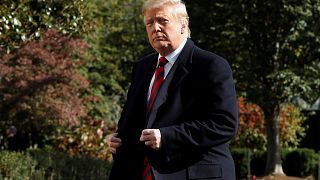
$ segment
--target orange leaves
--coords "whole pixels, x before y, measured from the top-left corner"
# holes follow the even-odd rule
[[[266,144],[265,124],[265,120],[263,110],[256,104],[246,102],[246,98],[240,97],[238,99],[238,116],[239,122],[238,127],[238,131],[237,135],[235,139],[232,143],[234,146],[241,147],[247,147],[253,149],[264,149]]]
[[[256,128],[263,132],[265,131],[265,123],[263,110],[256,104],[246,102],[245,98],[241,97],[238,98],[238,99],[239,127],[239,131],[242,131],[248,128]]]
[[[246,98],[240,97],[238,99],[238,107],[239,115],[238,113],[239,121],[238,134],[234,140],[233,145],[240,147],[248,147],[252,149],[261,149],[265,148],[266,142],[266,129],[265,118],[264,113],[261,107],[256,104],[246,102]],[[297,147],[302,138],[305,134],[305,129],[302,125],[305,119],[303,115],[298,108],[291,104],[281,104],[280,115],[279,113],[280,123],[279,125],[280,129],[280,142],[282,147]]]
[[[56,146],[61,150],[73,155],[85,154],[86,155],[106,160],[110,158],[110,153],[108,153],[107,139],[108,131],[109,127],[105,123],[104,121],[85,121],[78,126],[71,130],[64,129],[60,132],[62,133],[58,135],[56,139]]]
[[[301,113],[300,109],[295,106],[291,104],[283,104],[281,105],[280,118],[280,126],[279,124],[280,129],[280,133],[281,145],[285,147],[297,147],[299,144],[301,140],[305,135],[305,127],[303,127],[303,122],[304,124],[305,119],[304,115]]]

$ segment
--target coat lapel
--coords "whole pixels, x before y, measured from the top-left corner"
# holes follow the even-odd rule
[[[142,86],[142,87],[137,89],[139,93],[139,91],[144,93],[143,97],[146,98],[143,101],[143,102],[147,102],[148,92],[148,91],[152,77],[156,69],[157,61],[157,59],[158,55],[156,54],[150,59],[150,63],[146,66],[146,71],[145,78],[141,78],[143,79],[143,82],[141,82]],[[147,110],[147,103],[146,103],[145,104],[145,110]],[[144,76],[139,76],[142,77]]]
[[[133,71],[132,78],[132,83],[130,87],[127,101],[125,105],[120,119],[118,124],[118,128],[117,132],[119,133],[118,137],[122,137],[123,136],[121,135],[126,133],[129,122],[135,117],[136,112],[133,111],[135,106],[141,106],[141,113],[144,114],[147,112],[147,107],[146,103],[147,99],[147,95],[150,82],[156,67],[157,61],[157,54],[155,53],[151,55],[145,59],[137,63]]]
[[[151,128],[156,118],[157,112],[160,106],[164,104],[169,94],[175,92],[173,91],[177,88],[188,73],[190,68],[191,68],[192,57],[194,46],[194,44],[189,38],[185,46],[181,52],[177,60],[171,69],[164,82],[158,94],[151,111],[149,114],[146,126],[146,128]]]
[[[139,75],[136,76],[142,80],[140,82],[137,78],[135,81],[137,81],[137,84],[135,88],[134,89],[134,93],[132,93],[137,95],[134,98],[138,97],[137,94],[141,94],[142,92],[145,94],[144,97],[147,98],[147,94],[151,79],[155,70],[157,62],[157,56],[156,54],[152,56],[146,61],[148,63],[144,64],[144,67],[140,69],[139,70]],[[136,102],[135,100],[131,102]]]
[[[137,79],[135,80],[136,84],[134,87],[133,91],[135,92],[131,93],[135,95],[131,98],[133,98],[130,102],[128,109],[129,110],[135,109],[132,107],[135,106],[140,103],[143,104],[143,107],[142,107],[145,111],[146,113],[147,109],[147,103],[146,105],[147,99],[148,91],[150,83],[151,80],[153,75],[156,68],[157,60],[157,54],[153,54],[143,65],[143,68],[139,68],[139,75],[136,76],[140,79]],[[137,100],[138,97],[143,97],[143,99],[141,99]],[[130,114],[128,111],[126,114]]]

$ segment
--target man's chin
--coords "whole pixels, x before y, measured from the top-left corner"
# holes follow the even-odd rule
[[[163,41],[159,41],[155,43],[154,44],[154,48],[158,49],[167,48],[168,47],[168,43]]]

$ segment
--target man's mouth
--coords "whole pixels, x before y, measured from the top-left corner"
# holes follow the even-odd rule
[[[154,40],[155,41],[159,41],[164,40],[164,37],[163,37],[157,36],[159,37],[155,37]]]

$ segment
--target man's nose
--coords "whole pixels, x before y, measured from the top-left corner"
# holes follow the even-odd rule
[[[157,32],[161,31],[161,26],[158,22],[154,22],[153,27],[154,25],[154,31]]]

